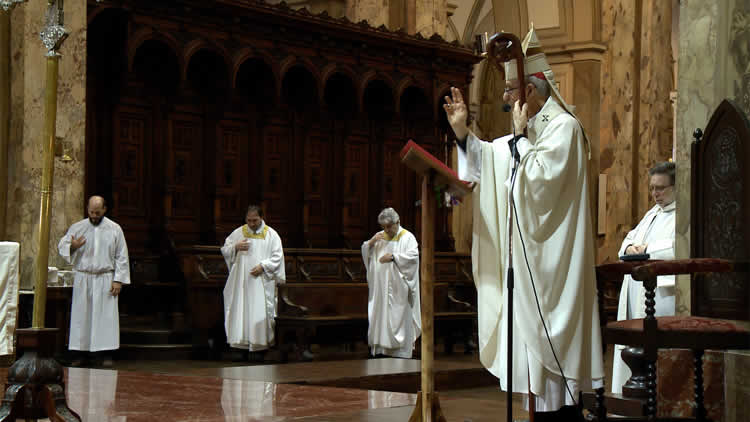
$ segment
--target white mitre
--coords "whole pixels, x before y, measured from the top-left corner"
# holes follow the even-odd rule
[[[551,94],[560,105],[580,123],[580,121],[574,112],[576,107],[567,104],[561,95],[555,82],[554,75],[544,53],[532,23],[529,31],[521,44],[522,51],[524,55],[524,73],[525,77],[532,76],[536,76],[547,80],[551,90]],[[516,58],[505,63],[505,78],[506,82],[518,79]],[[584,136],[590,156],[590,148],[588,138],[584,130]],[[584,129],[582,123],[580,128]]]

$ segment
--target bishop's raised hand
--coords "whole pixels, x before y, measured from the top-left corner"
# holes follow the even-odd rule
[[[463,99],[461,92],[458,88],[451,87],[451,96],[446,96],[445,98],[446,104],[443,105],[447,119],[455,134],[458,140],[463,141],[467,136],[469,131],[466,123],[468,115],[468,109]]]

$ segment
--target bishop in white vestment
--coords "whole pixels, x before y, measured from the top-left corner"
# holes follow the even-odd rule
[[[253,352],[267,349],[274,344],[274,331],[277,308],[277,284],[284,284],[286,276],[282,243],[278,233],[263,221],[261,207],[250,206],[246,215],[246,224],[236,229],[227,237],[221,250],[229,270],[229,275],[223,292],[224,302],[225,330],[230,347],[243,349]]]
[[[650,192],[656,203],[645,215],[636,227],[627,234],[617,256],[647,253],[650,259],[667,260],[674,259],[675,224],[676,204],[674,200],[675,163],[665,162],[657,165],[649,170],[650,178]],[[643,283],[632,279],[631,275],[626,275],[623,279],[619,300],[617,320],[645,318],[645,290]],[[670,316],[675,314],[675,279],[673,275],[658,276],[655,297],[655,316]],[[626,345],[615,345],[613,364],[612,393],[621,394],[624,383],[631,377],[631,371],[622,359],[621,354]]]
[[[421,333],[421,314],[419,290],[419,254],[417,241],[414,235],[400,226],[400,218],[393,208],[386,208],[379,214],[378,221],[384,229],[362,244],[362,254],[367,273],[368,291],[368,342],[373,356],[384,355],[402,358],[411,358],[415,342]]]
[[[94,352],[118,349],[120,344],[118,297],[122,284],[130,284],[130,276],[128,251],[123,231],[118,224],[104,216],[107,207],[104,199],[98,196],[91,196],[88,205],[88,218],[73,224],[59,242],[58,251],[62,258],[74,267],[74,279],[69,340],[69,350]]]
[[[475,182],[472,254],[474,278],[478,293],[478,313],[480,360],[489,371],[500,379],[501,387],[507,391],[507,318],[512,317],[514,326],[512,382],[513,392],[535,394],[535,413],[539,420],[566,420],[559,417],[563,412],[574,413],[579,391],[603,386],[604,375],[595,278],[595,246],[589,206],[588,173],[589,147],[581,125],[557,92],[553,75],[543,53],[525,56],[526,86],[519,85],[514,61],[506,66],[506,91],[503,100],[515,105],[513,115],[515,131],[519,134],[528,126],[528,137],[508,135],[491,143],[481,141],[471,133],[466,125],[467,109],[459,90],[454,88],[444,107],[459,144],[459,179]],[[508,225],[513,223],[514,314],[510,317],[507,311]],[[508,142],[517,139],[518,168],[515,178],[511,179],[512,159]],[[522,44],[524,51],[540,48],[532,29]],[[518,101],[520,88],[525,90],[527,101],[522,108]],[[508,220],[512,195],[514,203],[513,220]],[[545,412],[559,411],[559,415],[549,414],[549,419],[538,418]]]

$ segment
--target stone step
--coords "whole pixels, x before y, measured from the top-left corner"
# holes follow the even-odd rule
[[[194,358],[194,349],[192,344],[143,344],[121,343],[120,349],[116,351],[115,356],[116,360],[185,360]]]
[[[120,341],[124,344],[143,344],[147,345],[162,344],[187,344],[191,343],[191,333],[187,331],[178,331],[166,328],[148,328],[122,327],[120,331]]]

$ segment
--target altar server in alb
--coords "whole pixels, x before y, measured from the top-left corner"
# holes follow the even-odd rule
[[[223,292],[224,302],[225,329],[228,343],[232,347],[254,352],[266,350],[274,344],[274,330],[277,307],[277,284],[283,284],[286,278],[282,243],[278,233],[264,222],[262,208],[251,204],[246,213],[246,224],[234,230],[227,238],[221,250],[229,270],[229,276]],[[261,355],[254,353],[252,357],[260,359]]]
[[[386,208],[378,215],[378,222],[383,229],[362,245],[362,254],[366,269],[369,293],[368,298],[368,342],[373,356],[383,355],[404,358],[411,358],[415,342],[421,333],[420,299],[419,292],[419,254],[417,241],[413,234],[400,226],[400,217],[393,208]]]
[[[59,242],[58,251],[62,258],[73,266],[74,279],[69,340],[69,349],[79,351],[102,352],[120,348],[120,340],[118,298],[122,285],[130,283],[129,259],[127,246],[123,232],[118,224],[104,216],[107,210],[106,201],[100,196],[93,196],[88,200],[87,212],[89,217],[73,224]],[[101,356],[102,364],[111,366],[111,358]]]

